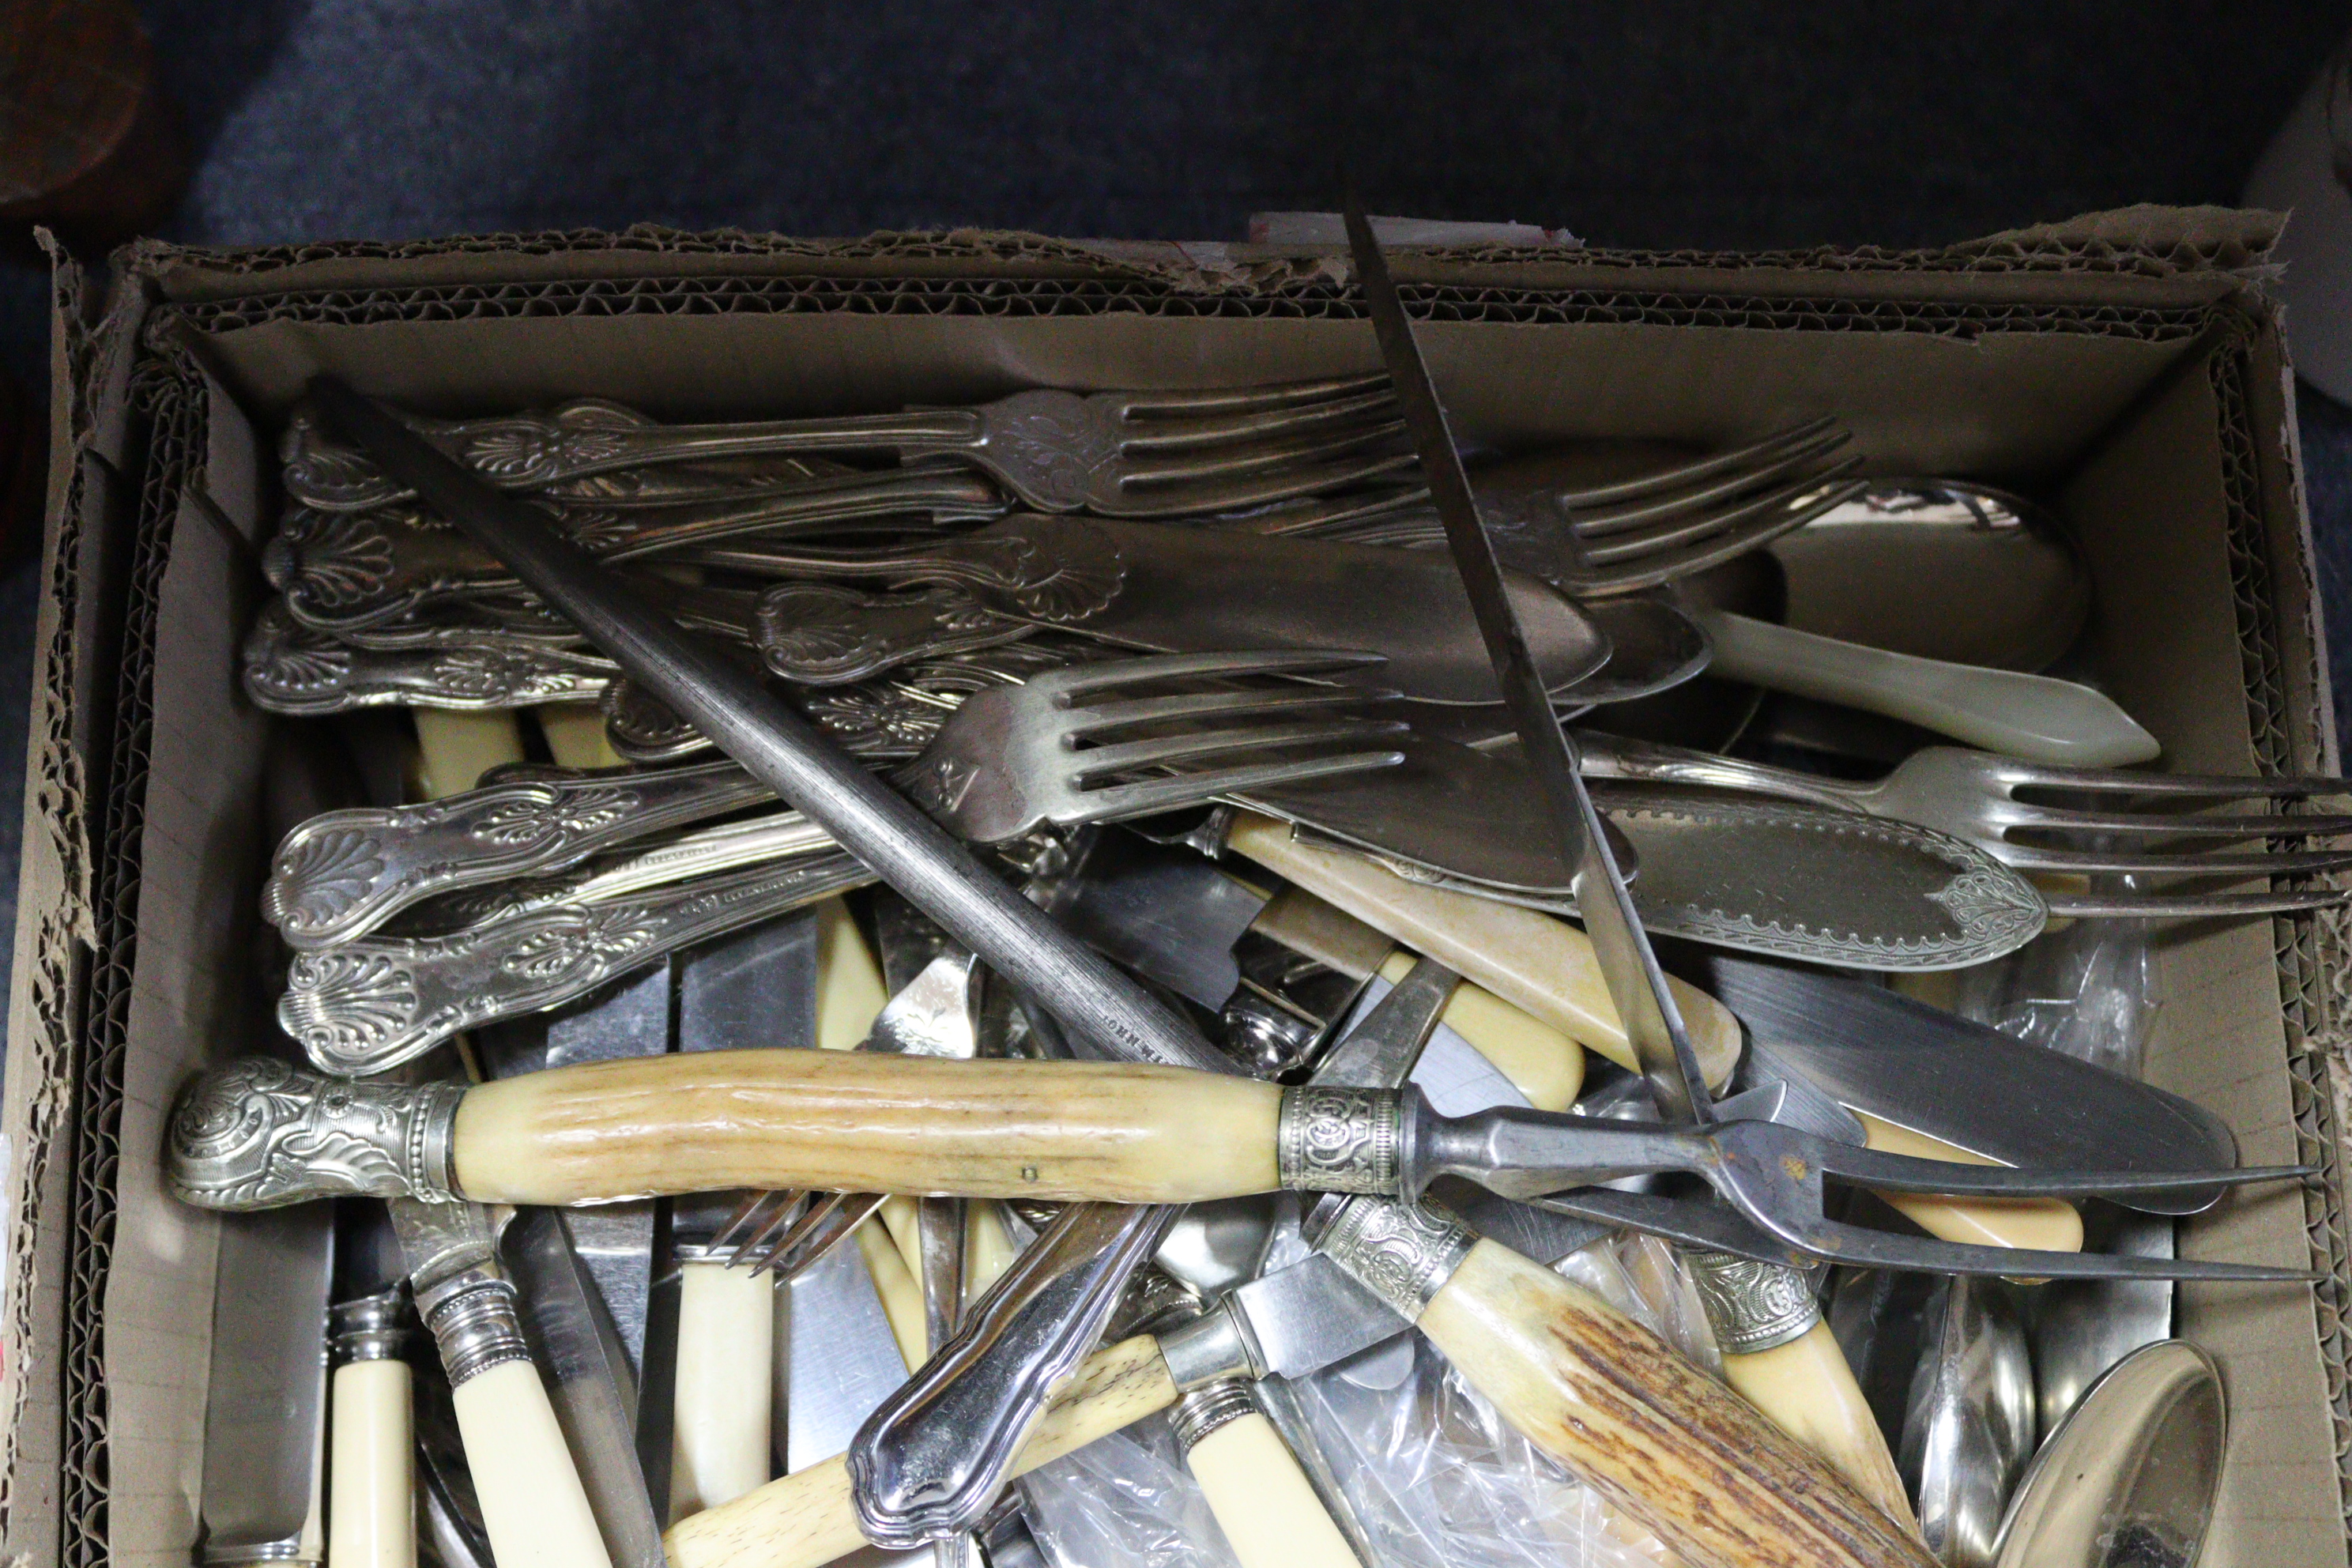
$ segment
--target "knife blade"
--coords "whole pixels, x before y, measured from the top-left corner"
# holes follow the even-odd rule
[[[221,1222],[202,1487],[205,1563],[224,1565],[266,1562],[319,1563],[325,1549],[320,1510],[326,1375],[325,1338],[332,1259],[334,1205],[321,1201],[270,1212],[224,1215]]]
[[[2226,1124],[2193,1101],[1875,986],[1750,960],[1709,953],[1706,983],[1746,1022],[1759,1065],[1806,1079],[1844,1108],[1925,1133],[1982,1156],[2014,1165],[2147,1171],[2222,1169],[2237,1164],[2237,1143]],[[2154,1214],[2194,1214],[2212,1205],[2217,1190],[2118,1197],[2126,1206]]]
[[[561,1210],[531,1206],[519,1211],[501,1241],[551,1400],[614,1568],[662,1568],[661,1525],[637,1458],[635,1384],[619,1335],[603,1305]]]
[[[456,1416],[492,1554],[498,1561],[568,1568],[614,1568],[593,1508],[524,1338],[513,1284],[498,1258],[497,1223],[484,1205],[394,1196],[386,1202],[421,1317],[433,1335],[449,1381]]]
[[[680,1197],[671,1206],[671,1247],[678,1298],[670,1350],[675,1378],[672,1485],[667,1509],[671,1519],[731,1498],[763,1483],[772,1473],[779,1387],[774,1364],[778,1306],[773,1278],[732,1268],[710,1248],[740,1194],[704,1194]],[[813,1048],[817,1037],[821,914],[813,909],[723,938],[681,957],[677,969],[677,1049],[682,1053],[730,1048]]]

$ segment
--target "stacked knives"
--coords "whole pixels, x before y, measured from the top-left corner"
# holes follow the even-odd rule
[[[606,401],[475,421],[400,413],[321,376],[288,431],[270,600],[245,648],[246,691],[356,765],[294,797],[260,901],[283,946],[282,1051],[230,1061],[188,1086],[168,1133],[173,1191],[225,1216],[201,1552],[208,1562],[801,1568],[869,1549],[989,1564],[1077,1560],[1039,1501],[1055,1462],[1140,1422],[1163,1422],[1224,1552],[1246,1568],[1444,1560],[1447,1520],[1370,1508],[1357,1444],[1312,1390],[1340,1375],[1409,1426],[1417,1356],[1598,1500],[1610,1549],[1691,1565],[2022,1562],[2023,1467],[1910,1440],[1884,1391],[1935,1355],[1875,1333],[1907,1280],[1933,1282],[1948,1342],[1996,1300],[2059,1300],[2077,1320],[2157,1322],[2100,1342],[2109,1362],[2168,1337],[2171,1280],[2308,1281],[2299,1271],[2171,1252],[2172,1220],[2308,1172],[2242,1165],[2228,1127],[2196,1103],[1906,997],[1904,987],[2022,950],[2054,921],[2293,916],[2333,902],[2336,779],[2192,779],[2149,770],[2157,742],[2091,685],[2051,676],[2088,608],[2063,532],[2027,500],[1956,480],[1865,477],[1834,422],[1814,418],[1722,454],[1604,443],[1466,466],[1369,228],[1349,225],[1385,373],[1254,388],[1013,395],[988,405],[786,422],[667,426]],[[1706,1320],[1680,1342],[1569,1277],[1640,1236]],[[1873,621],[1862,564],[1890,553],[1955,604]],[[267,1488],[230,1463],[267,1410],[278,1424]],[[1988,637],[1972,590],[2023,605],[2018,635]],[[2047,1439],[2105,1361],[2042,1414]]]

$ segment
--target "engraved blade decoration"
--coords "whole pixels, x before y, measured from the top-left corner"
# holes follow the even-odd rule
[[[1703,1073],[1581,779],[1572,745],[1554,713],[1507,596],[1491,540],[1486,532],[1444,415],[1377,241],[1351,190],[1344,214],[1354,263],[1408,430],[1488,650],[1507,709],[1551,812],[1551,822],[1575,873],[1579,905],[1610,992],[1644,1071],[1668,1116],[1704,1121],[1708,1113]]]

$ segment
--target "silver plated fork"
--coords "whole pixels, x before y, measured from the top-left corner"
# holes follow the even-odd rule
[[[1851,784],[1706,752],[1588,732],[1580,736],[1586,774],[1760,794],[1911,822],[1969,841],[2011,867],[2032,873],[2250,879],[2308,875],[2352,865],[2352,848],[2238,847],[2260,840],[2325,838],[2352,832],[2352,816],[2259,812],[2210,816],[2150,807],[2158,800],[2185,805],[2352,795],[2352,781],[2323,777],[2180,775],[2034,764],[1962,747],[1931,747],[1916,752],[1875,784]],[[2334,906],[2352,898],[2352,891],[2315,887],[2233,893],[2168,888],[2140,891],[2044,891],[2052,914],[2076,917],[2215,917],[2287,912]],[[2089,810],[2023,800],[2025,790],[2091,795],[2114,800],[2111,809]],[[2069,837],[2105,838],[2104,846],[2053,842]]]
[[[455,422],[409,416],[410,427],[502,489],[530,490],[611,469],[749,455],[823,451],[896,453],[902,460],[945,457],[982,468],[1037,510],[1139,516],[1236,508],[1332,489],[1411,466],[1384,376],[1371,375],[1220,390],[1073,392],[1034,388],[979,406],[788,421],[666,426],[612,403],[570,405],[548,413]],[[288,492],[317,508],[344,510],[405,499],[406,489],[355,453],[315,438],[289,444],[284,470]]]
[[[1627,593],[1680,580],[1758,549],[1847,501],[1868,483],[1853,476],[1862,459],[1845,450],[1852,437],[1833,418],[1824,416],[1789,426],[1748,446],[1603,483],[1580,483],[1547,471],[1548,458],[1507,463],[1471,475],[1479,509],[1502,563],[1581,595]],[[1418,487],[1280,507],[1220,521],[1220,526],[1416,549],[1443,549],[1444,531]]]

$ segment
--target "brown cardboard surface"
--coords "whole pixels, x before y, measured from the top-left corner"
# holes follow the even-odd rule
[[[1873,472],[1948,471],[2052,489],[2084,542],[2099,590],[2094,639],[2102,677],[2186,770],[2312,769],[2329,752],[2315,616],[2276,336],[2242,278],[2271,232],[2261,215],[2145,213],[2103,216],[1932,253],[1766,258],[1426,255],[1399,264],[1462,433],[1507,448],[1585,436],[1653,436],[1715,446],[1817,412],[1847,420]],[[677,418],[842,412],[981,398],[1024,386],[1230,384],[1374,368],[1370,336],[1329,258],[1249,254],[1247,247],[1096,249],[1027,237],[903,237],[819,243],[644,234],[211,256],[158,249],[146,261],[177,342],[218,375],[203,475],[229,518],[250,535],[268,501],[236,409],[268,436],[310,373],[331,367],[369,390],[443,413],[479,412],[594,393]],[[37,1563],[184,1559],[194,1515],[211,1236],[155,1188],[152,1163],[162,1107],[189,1065],[234,1049],[220,979],[243,961],[233,942],[250,901],[235,825],[250,804],[259,728],[234,694],[231,551],[182,508],[152,615],[154,726],[143,754],[135,943],[96,911],[100,945],[128,961],[110,1247],[75,1247],[104,1263],[103,1476],[81,1472],[59,1500],[99,1514],[61,1548],[27,1470],[53,1452],[58,1416],[27,1400],[5,1549]],[[2342,927],[2283,922],[2170,935],[2150,1075],[2227,1116],[2250,1159],[2335,1158]],[[2222,1361],[2239,1430],[2209,1563],[2345,1562],[2345,1345],[2331,1293],[2187,1291],[2180,1324]],[[2294,1264],[2342,1261],[2341,1193],[2242,1199],[2189,1227],[2189,1250]],[[89,1388],[68,1381],[66,1449],[91,1441]],[[40,1021],[20,962],[12,1047]],[[47,881],[52,916],[74,903],[52,870]],[[53,1216],[37,1246],[66,1252]],[[10,1135],[25,1123],[12,1073]]]

